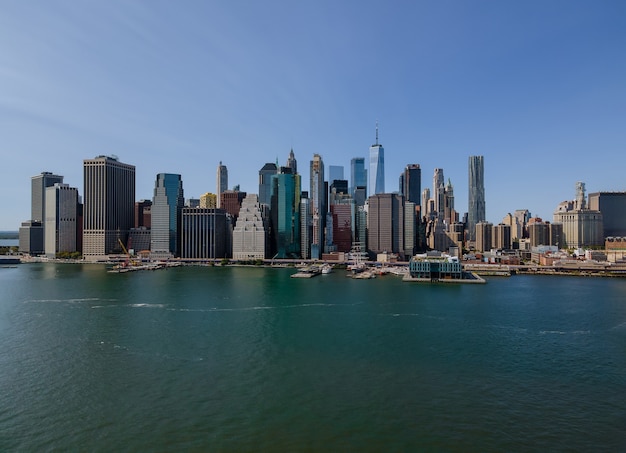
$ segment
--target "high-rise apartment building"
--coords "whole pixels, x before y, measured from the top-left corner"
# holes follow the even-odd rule
[[[120,162],[116,156],[100,156],[84,160],[84,200],[83,223],[83,256],[88,260],[106,259],[109,254],[122,252],[119,242],[126,244],[129,232],[134,224],[135,180],[135,166]]]
[[[443,168],[435,168],[433,176],[433,188],[432,197],[434,201],[434,206],[433,217],[443,220],[444,214],[444,195],[445,189]]]
[[[79,204],[78,189],[62,183],[55,183],[54,186],[46,188],[45,203],[45,210],[46,216],[44,230],[44,247],[46,256],[53,258],[59,253],[65,252],[69,253],[78,251],[77,243],[78,221],[78,208]]]
[[[310,162],[310,186],[309,197],[311,200],[312,222],[312,231],[311,254],[311,259],[320,259],[324,249],[324,232],[326,216],[326,194],[324,172],[324,164],[322,158],[319,154],[314,154],[313,158]]]
[[[253,260],[264,259],[266,256],[266,231],[264,221],[261,214],[260,206],[257,194],[249,194],[242,201],[238,217],[233,232],[233,251],[232,255],[234,260]]]
[[[470,156],[468,166],[468,222],[467,226],[468,232],[468,240],[473,242],[476,238],[476,223],[486,220],[485,188],[484,190],[484,160],[483,156]]]
[[[180,236],[181,214],[184,203],[183,185],[181,175],[177,174],[160,173],[156,177],[152,207],[151,224],[151,251],[152,255],[161,258],[180,255]]]
[[[478,251],[490,251],[492,247],[493,224],[489,222],[483,221],[479,221],[475,226],[475,249]]]
[[[228,174],[227,167],[220,161],[217,168],[216,183],[216,187],[217,207],[221,209],[221,194],[228,189]]]
[[[369,152],[370,163],[369,166],[369,184],[368,191],[370,195],[385,193],[384,157],[384,149],[382,145],[378,143],[378,125],[376,125],[376,143],[370,147]]]
[[[367,197],[367,171],[365,168],[365,158],[361,157],[356,157],[351,159],[351,167],[350,192],[355,199],[355,192],[358,188],[362,188],[364,192],[365,198]]]
[[[310,254],[312,231],[311,201],[308,197],[308,193],[303,191],[300,203],[300,244],[301,258],[306,259],[310,259]]]

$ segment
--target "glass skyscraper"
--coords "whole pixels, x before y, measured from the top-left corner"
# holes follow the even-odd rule
[[[226,166],[220,161],[217,168],[216,181],[216,186],[217,192],[216,191],[217,200],[216,198],[218,208],[221,208],[221,194],[227,190],[228,190],[228,171]]]
[[[354,198],[357,187],[366,188],[367,186],[367,171],[365,168],[365,158],[361,157],[356,157],[351,159],[351,176],[350,185],[351,183],[350,192]]]
[[[183,185],[181,175],[175,174],[159,173],[156,178],[152,208],[151,231],[151,252],[156,255],[157,254],[180,256],[180,236],[181,214],[184,203]]]
[[[483,156],[470,156],[468,166],[468,220],[467,224],[468,236],[468,240],[473,241],[476,239],[476,223],[486,220],[485,205],[484,174],[484,160]]]
[[[370,147],[369,154],[370,158],[369,171],[369,183],[368,192],[369,196],[380,194],[385,192],[384,163],[384,149],[382,145],[378,143],[378,126],[376,129],[376,143]]]
[[[272,176],[271,183],[271,222],[273,245],[273,252],[272,256],[278,258],[300,258],[300,198],[301,190],[300,175],[289,173],[291,172],[282,172]],[[283,166],[283,170],[290,170]]]

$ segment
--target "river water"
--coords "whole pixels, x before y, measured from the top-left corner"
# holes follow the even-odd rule
[[[392,275],[373,280],[351,280],[342,271],[310,279],[291,279],[288,269],[188,267],[110,275],[102,265],[38,263],[0,270],[0,451],[330,451],[528,451],[581,450],[625,451],[626,447],[626,279],[528,276],[489,279],[486,285],[409,284]]]

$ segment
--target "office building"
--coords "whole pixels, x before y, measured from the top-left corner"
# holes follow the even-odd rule
[[[227,167],[220,161],[217,168],[216,183],[216,194],[217,208],[221,208],[221,194],[228,189],[228,174]]]
[[[405,200],[413,203],[419,207],[421,204],[421,169],[419,164],[408,164],[401,175],[400,182],[401,180],[400,188],[400,193],[404,195]]]
[[[357,188],[361,188],[364,193],[364,199],[368,198],[367,197],[367,171],[365,167],[365,157],[356,157],[351,159],[351,167],[350,192],[356,200],[355,192]]]
[[[242,201],[235,226],[233,230],[233,251],[232,255],[234,260],[263,260],[266,256],[266,229],[262,216],[257,194],[249,194]]]
[[[237,218],[239,214],[240,207],[247,194],[246,192],[242,192],[238,190],[227,190],[221,194],[221,208],[225,210],[232,218],[233,223],[236,223]]]
[[[44,247],[46,256],[50,258],[55,258],[58,253],[71,253],[79,251],[77,246],[78,216],[78,210],[79,202],[78,189],[62,183],[56,183],[52,186],[46,188],[45,200],[45,204]]]
[[[321,259],[321,255],[324,250],[324,232],[326,216],[326,194],[324,172],[324,164],[322,158],[319,154],[314,154],[313,158],[310,162],[310,185],[309,196],[311,200],[312,222],[312,226],[311,259]]]
[[[42,172],[42,173],[31,178],[31,220],[44,223],[46,218],[45,214],[46,202],[45,204],[46,189],[53,186],[58,183],[63,184],[63,176],[57,175],[50,172]]]
[[[330,212],[332,216],[332,242],[335,247],[336,251],[343,252],[350,252],[352,246],[353,230],[354,202],[350,199],[346,199],[330,205]]]
[[[566,201],[559,204],[553,215],[553,221],[562,224],[563,232],[560,246],[564,248],[578,248],[604,245],[604,237],[603,216],[601,212],[597,210],[592,210],[587,208],[585,196],[585,184],[581,182],[576,182],[576,199],[572,201]]]
[[[344,180],[344,167],[342,166],[333,165],[329,165],[328,180],[329,184],[331,184],[336,180]]]
[[[272,176],[278,174],[278,166],[274,163],[266,163],[259,172],[259,203],[268,207],[269,207],[271,203],[272,185]]]
[[[217,198],[216,194],[210,193],[208,192],[200,196],[199,203],[198,207],[205,209],[216,209],[217,207]]]
[[[382,145],[378,143],[378,125],[376,125],[376,143],[369,148],[369,157],[370,161],[369,168],[369,178],[368,191],[370,195],[385,193],[384,155],[384,149]]]
[[[210,260],[227,258],[232,248],[231,239],[231,225],[226,212],[222,209],[200,208],[190,208],[184,207],[182,211],[181,234],[181,258],[187,259],[204,260]]]
[[[468,166],[468,220],[467,224],[468,234],[468,240],[473,242],[476,238],[476,223],[486,220],[486,208],[484,182],[484,160],[483,156],[470,156]]]
[[[374,255],[385,252],[394,253],[404,257],[404,201],[402,195],[396,194],[378,194],[368,197],[368,203],[369,207],[367,217],[367,224],[368,228],[367,237],[367,248],[370,255]]]
[[[286,166],[291,169],[292,174],[297,174],[297,161],[294,154],[293,147],[290,151]]]
[[[150,228],[151,226],[151,212],[152,200],[141,200],[135,203],[135,212],[134,216],[135,220],[134,227],[137,228],[143,227]]]
[[[107,259],[108,255],[114,253],[122,253],[121,243],[126,244],[130,230],[134,225],[135,181],[135,166],[120,162],[116,156],[99,156],[92,159],[84,159],[84,194],[83,237],[83,255],[85,259],[93,261]]]
[[[44,227],[42,222],[30,220],[21,223],[19,230],[19,246],[18,248],[19,252],[32,255],[39,255],[45,253],[44,242]]]
[[[270,213],[271,217],[271,227],[272,257],[279,258],[300,258],[300,206],[301,186],[300,175],[291,173],[291,169],[282,166],[281,172],[272,176],[271,205]]]
[[[181,175],[177,174],[160,173],[156,177],[152,207],[151,248],[151,256],[160,259],[164,259],[174,256],[179,256],[180,250],[180,234],[181,214],[184,204],[184,200],[183,185]]]
[[[593,211],[598,211],[602,213],[603,221],[603,234],[604,238],[611,237],[626,237],[626,192],[597,192],[588,194],[588,208]]]
[[[444,216],[444,198],[445,186],[443,168],[435,168],[433,176],[433,188],[432,197],[434,201],[434,209],[432,213],[432,217],[437,218],[443,220]]]

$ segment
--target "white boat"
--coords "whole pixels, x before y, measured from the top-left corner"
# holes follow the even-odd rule
[[[333,270],[333,266],[327,263],[321,266],[321,273],[324,274],[328,274],[332,272]]]

